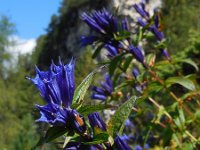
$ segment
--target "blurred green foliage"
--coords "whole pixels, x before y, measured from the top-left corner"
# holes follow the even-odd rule
[[[195,31],[196,33],[200,33],[200,15],[199,17],[200,11],[200,5],[199,0],[164,0],[163,3],[162,13],[163,17],[164,31],[168,41],[167,41],[169,48],[170,52],[173,53],[182,52],[186,47],[190,45],[190,36],[189,36],[191,31]]]
[[[6,70],[4,63],[6,62],[4,61],[9,61],[10,59],[10,55],[7,51],[8,46],[12,44],[10,40],[9,41],[9,36],[15,32],[15,28],[14,24],[10,22],[8,17],[3,15],[1,16],[0,17],[0,77],[4,77],[6,73],[5,72],[5,68]]]

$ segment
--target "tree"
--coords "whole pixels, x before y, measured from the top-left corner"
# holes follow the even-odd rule
[[[9,39],[9,35],[10,36],[15,32],[15,28],[14,24],[10,22],[9,18],[6,16],[0,16],[0,77],[3,77],[3,72],[5,68],[4,63],[4,62],[9,60],[10,58],[10,56],[7,50],[8,46],[12,44]]]

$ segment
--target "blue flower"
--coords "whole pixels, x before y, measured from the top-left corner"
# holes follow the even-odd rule
[[[145,21],[141,18],[137,18],[137,21],[139,25],[143,27],[147,25],[147,22]]]
[[[140,3],[140,5],[136,4],[133,5],[133,6],[138,13],[144,18],[149,19],[149,14],[145,9],[145,4],[144,3]]]
[[[40,112],[41,116],[38,120],[35,121],[40,122],[45,122],[50,124],[54,126],[66,126],[66,127],[74,129],[76,132],[81,133],[85,132],[86,128],[85,121],[83,117],[75,110],[70,108],[72,101],[73,98],[75,85],[74,84],[74,61],[72,60],[69,64],[65,65],[60,61],[58,66],[56,66],[53,62],[51,65],[48,71],[40,71],[36,66],[36,71],[37,73],[35,78],[27,78],[32,81],[39,90],[42,98],[48,103],[44,106],[36,105],[36,106]]]
[[[111,95],[113,91],[113,87],[112,82],[108,74],[107,76],[106,74],[105,78],[105,82],[101,82],[101,87],[97,87],[95,85],[92,90],[94,91],[94,92],[91,97],[92,99],[96,99],[103,100],[103,101],[107,99],[108,98],[106,97]]]
[[[170,60],[170,56],[167,50],[168,49],[161,49],[163,56],[164,56],[169,60]]]
[[[93,44],[93,43],[99,39],[99,37],[95,36],[91,36],[85,37],[87,36],[82,36],[80,40],[81,44],[81,46],[85,46]]]
[[[151,149],[150,148],[149,143],[148,145],[146,142],[144,146],[145,150]]]
[[[106,131],[106,125],[102,119],[101,118],[98,112],[95,112],[88,115],[88,116],[90,124],[93,129],[96,127],[100,128],[101,130]]]
[[[129,31],[129,26],[127,18],[124,18],[122,21],[122,29],[125,31]]]
[[[63,149],[66,150],[96,150],[99,148],[96,148],[100,146],[98,145],[86,145],[79,142],[69,142],[65,148]]]
[[[117,56],[119,54],[119,50],[115,47],[109,44],[107,44],[104,46],[108,51],[108,55],[106,55],[110,58]]]
[[[135,150],[143,150],[143,149],[140,145],[136,145]]]
[[[150,30],[156,37],[159,41],[162,41],[164,39],[164,35],[162,31],[161,33],[156,26],[157,25],[152,25],[151,27],[150,25]]]
[[[90,36],[86,38],[87,37],[82,38],[82,45],[89,45],[96,41],[100,41],[104,43],[108,43],[110,42],[114,45],[115,45],[117,41],[114,40],[114,34],[116,34],[118,30],[118,22],[116,18],[105,9],[103,9],[99,11],[93,11],[93,13],[92,14],[88,14],[84,12],[81,16],[83,21],[92,29],[101,35],[102,36]]]
[[[143,64],[144,64],[144,56],[140,47],[138,46],[135,47],[132,45],[129,46],[130,51],[135,57],[137,60]]]
[[[131,150],[131,149],[128,145],[121,137],[117,135],[115,139],[114,138],[114,143],[116,150]]]
[[[136,79],[139,74],[140,74],[138,69],[136,68],[135,67],[132,71],[132,73],[135,78]]]
[[[147,25],[147,23],[151,22],[150,21],[150,17],[149,13],[145,10],[145,5],[144,3],[140,3],[140,5],[136,4],[133,5],[133,6],[138,13],[139,13],[142,18],[138,18],[137,20],[139,25],[141,25],[143,27]],[[162,33],[159,29],[160,24],[159,20],[159,16],[157,15],[155,15],[154,18],[154,24],[149,27],[149,29],[155,36],[159,41],[161,41],[165,38],[164,37],[163,31]]]

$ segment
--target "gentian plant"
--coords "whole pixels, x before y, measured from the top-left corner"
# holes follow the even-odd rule
[[[47,104],[43,106],[36,105],[41,115],[37,122],[43,122],[49,124],[49,128],[45,136],[40,139],[37,146],[53,141],[62,149],[91,149],[104,150],[109,149],[124,150],[137,149],[135,150],[150,149],[181,149],[185,146],[189,149],[196,149],[199,145],[199,129],[195,126],[199,121],[199,107],[200,88],[194,74],[192,75],[183,75],[181,68],[182,63],[187,63],[193,67],[198,71],[197,65],[190,59],[180,60],[175,55],[170,56],[167,50],[166,39],[162,28],[161,19],[158,12],[151,16],[147,10],[145,3],[133,4],[133,12],[137,12],[141,17],[137,18],[137,23],[134,27],[130,27],[127,17],[121,20],[109,12],[105,9],[82,14],[81,19],[94,31],[94,35],[82,36],[81,39],[82,46],[91,45],[95,47],[93,58],[97,56],[101,56],[101,49],[106,49],[107,59],[99,64],[104,64],[105,81],[99,82],[101,87],[91,85],[94,77],[101,69],[102,67],[96,69],[86,77],[80,85],[75,88],[74,79],[74,59],[70,63],[65,65],[60,61],[58,66],[52,63],[48,71],[40,71],[36,66],[36,78],[27,78],[32,81],[40,91],[41,96]],[[92,99],[96,99],[101,101],[91,100],[93,105],[87,105],[84,103],[86,92],[92,89]],[[109,118],[105,119],[104,115],[106,109],[115,111],[113,115]]]

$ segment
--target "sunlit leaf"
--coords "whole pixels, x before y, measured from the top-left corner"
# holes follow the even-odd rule
[[[65,139],[63,146],[63,148],[65,148],[67,144],[68,144],[71,139],[70,135],[69,137],[68,135]]]
[[[87,91],[87,90],[92,82],[93,80],[93,78],[96,72],[95,71],[91,73],[82,81],[82,82],[76,89],[74,93],[74,98],[73,96],[72,104],[76,104],[80,102],[82,100],[83,100],[84,97]]]
[[[175,61],[175,62],[179,62],[186,63],[192,66],[196,69],[197,72],[199,69],[196,63],[190,59],[178,59],[176,60]]]
[[[114,108],[115,107],[111,105],[99,104],[97,105],[92,105],[94,106],[88,105],[82,105],[78,110],[78,112],[82,114],[83,115],[87,115],[94,112],[99,111],[110,108]]]
[[[112,117],[109,121],[108,124],[108,133],[111,135],[115,135],[113,134],[118,133],[120,135],[122,134],[124,126],[126,120],[130,114],[132,110],[132,108],[134,105],[137,99],[137,97],[136,96],[132,96],[132,97],[120,106],[119,108]]]
[[[172,77],[168,78],[165,82],[167,87],[169,87],[173,84],[179,84],[186,88],[190,90],[195,90],[195,86],[193,82],[187,78],[183,77]]]

